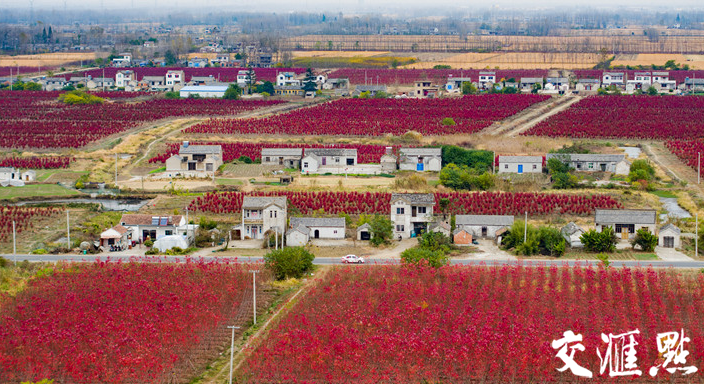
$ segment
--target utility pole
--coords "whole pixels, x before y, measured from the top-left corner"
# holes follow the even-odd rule
[[[278,250],[278,228],[275,228],[275,250]]]
[[[700,184],[701,174],[701,152],[698,152],[698,184]]]
[[[698,257],[698,211],[695,215],[695,258]]]
[[[17,264],[17,260],[16,241],[16,223],[13,219],[12,225],[13,229],[13,255],[14,263],[15,265]]]
[[[227,328],[233,329],[232,330],[231,347],[230,368],[229,380],[229,384],[232,384],[233,364],[234,346],[234,339],[235,329],[239,329],[241,327],[235,326],[228,326]]]
[[[70,253],[71,248],[70,233],[70,223],[69,212],[67,209],[66,213],[67,221],[67,246]]]
[[[189,215],[189,211],[187,206],[186,208],[186,216],[187,234],[186,232],[187,241],[190,245],[190,230]]]
[[[257,320],[256,303],[256,273],[257,273],[261,272],[258,270],[249,270],[249,272],[253,274],[253,316],[254,314],[253,324],[256,324]]]
[[[524,244],[527,240],[527,211],[525,212],[524,229]]]
[[[115,186],[117,189],[117,171],[118,155],[119,154],[115,153]]]

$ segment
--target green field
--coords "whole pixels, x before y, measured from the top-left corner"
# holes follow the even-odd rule
[[[27,185],[23,187],[0,187],[0,200],[26,197],[43,196],[67,196],[80,194],[79,191],[67,189],[57,184],[46,184],[38,185]]]
[[[242,180],[237,179],[217,178],[215,182],[219,185],[242,185],[244,184]]]
[[[52,169],[50,170],[41,170],[37,171],[37,181],[41,182],[45,181],[51,177],[54,176],[51,181],[53,182],[58,181],[62,181],[63,179],[76,180],[81,176],[90,172],[86,171],[73,171],[61,169]]]

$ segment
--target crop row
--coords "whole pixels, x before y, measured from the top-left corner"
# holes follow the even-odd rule
[[[630,96],[594,96],[585,98],[558,114],[541,122],[524,134],[553,137],[594,138],[674,139],[704,138],[704,122],[701,118],[704,108],[704,97],[698,96],[676,97],[634,95]]]
[[[31,280],[26,288],[15,297],[0,299],[0,370],[3,382],[38,381],[49,378],[64,383],[150,383],[185,382],[200,373],[201,365],[215,357],[229,335],[226,326],[243,319],[238,317],[247,290],[252,288],[246,265],[225,262],[217,263],[194,262],[182,263],[166,263],[152,259],[129,263],[101,262],[90,264],[59,265],[46,276]]]
[[[331,271],[276,325],[267,338],[246,360],[241,379],[253,383],[293,382],[306,383],[465,383],[632,382],[660,382],[699,381],[704,361],[704,326],[701,319],[704,314],[704,275],[646,269],[519,266],[474,267],[458,266],[440,268],[389,266],[358,268],[345,267]],[[552,345],[569,330],[583,338],[567,342],[563,359],[557,356],[562,345]],[[658,334],[672,332],[678,336],[669,348],[658,351]],[[591,380],[580,378],[564,365],[572,361],[594,375]],[[630,337],[615,337],[611,345],[601,338],[637,331],[633,334],[634,350],[629,351]],[[701,371],[687,376],[680,369],[690,366]],[[614,377],[609,375],[636,370],[641,373]],[[599,357],[608,353],[612,360],[602,365]],[[651,367],[658,367],[655,378],[650,377]],[[680,332],[691,341],[680,341]]]
[[[585,215],[593,213],[596,208],[621,208],[620,203],[609,195],[580,195],[495,192],[451,192],[449,193],[435,193],[435,212],[450,213],[457,214],[520,215],[527,211],[530,215],[568,214]],[[247,195],[260,196],[286,196],[292,208],[305,215],[316,213],[333,214],[389,214],[391,194],[383,192],[305,192],[277,191],[275,192],[255,192],[247,194],[240,192],[208,193],[193,200],[189,206],[191,211],[211,212],[220,214],[229,213],[237,213],[241,211],[243,197]],[[450,203],[447,210],[443,212],[440,206],[441,199],[448,199]]]
[[[13,220],[15,223],[15,227],[18,234],[28,230],[34,227],[34,223],[40,218],[49,218],[57,216],[63,210],[58,208],[32,208],[12,206],[6,206],[0,205],[0,241],[12,240]]]
[[[700,140],[673,140],[665,142],[665,146],[674,154],[682,160],[686,164],[691,167],[696,171],[699,165],[699,154],[704,153],[704,142]]]
[[[136,126],[145,122],[171,117],[178,117],[200,115],[233,115],[246,111],[279,103],[281,101],[255,100],[229,100],[195,99],[174,100],[158,99],[149,100],[139,103],[106,103],[99,105],[67,105],[54,101],[58,93],[52,92],[6,92],[0,93],[0,108],[3,112],[3,118],[0,122],[0,147],[11,148],[44,148],[67,147],[74,148],[81,147],[91,142]]]
[[[433,84],[444,85],[447,81],[449,76],[458,77],[470,77],[472,82],[478,82],[479,78],[479,72],[483,72],[488,70],[470,69],[368,69],[347,68],[336,70],[330,73],[329,78],[348,78],[351,84],[370,84],[391,85],[408,85],[420,80],[430,80]],[[516,82],[519,82],[521,77],[543,77],[547,76],[548,70],[494,70],[497,80],[514,78]]]
[[[261,149],[266,148],[341,148],[357,149],[359,163],[378,163],[385,152],[387,146],[381,145],[353,144],[320,144],[312,143],[298,144],[294,143],[238,142],[190,142],[194,145],[221,145],[223,150],[223,162],[229,162],[244,156],[248,157],[253,160],[257,160],[261,158]],[[164,163],[171,155],[178,154],[181,143],[167,143],[167,151],[149,159],[149,163]],[[399,146],[393,146],[394,150],[397,150]]]
[[[497,121],[517,113],[534,104],[549,99],[547,95],[494,95],[467,96],[460,98],[434,99],[344,99],[269,117],[260,119],[213,119],[186,129],[188,133],[242,134],[334,135],[361,136],[402,135],[409,131],[415,131],[427,135],[445,135],[477,132]],[[442,123],[445,118],[451,118],[454,123]]]
[[[20,169],[49,169],[68,168],[71,162],[76,159],[68,156],[35,157],[37,156],[27,157],[21,157],[14,156],[10,157],[0,158],[0,167],[14,167]]]
[[[220,82],[236,82],[238,72],[248,68],[217,68],[213,67],[207,68],[189,68],[175,67],[171,68],[165,67],[140,67],[136,68],[112,68],[98,69],[81,72],[82,76],[102,77],[104,72],[105,77],[115,78],[117,71],[131,70],[135,73],[137,80],[141,80],[145,76],[164,76],[168,70],[180,70],[184,71],[185,81],[189,82],[193,76],[202,77],[207,77],[211,76],[216,80]],[[277,73],[286,72],[294,72],[298,74],[306,72],[306,68],[253,68],[257,80],[276,82]],[[68,79],[73,76],[77,76],[77,74],[66,74],[64,78]]]

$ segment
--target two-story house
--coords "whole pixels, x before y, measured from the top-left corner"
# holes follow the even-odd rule
[[[276,82],[276,86],[282,86],[286,87],[291,86],[301,86],[300,80],[296,79],[296,74],[293,72],[282,72],[277,75]]]
[[[250,80],[249,70],[239,70],[236,79],[237,84],[241,87],[246,86]]]
[[[131,82],[136,81],[136,76],[134,72],[130,70],[127,70],[123,71],[117,71],[116,76],[115,83],[117,87],[122,88],[128,86]]]
[[[465,83],[471,83],[471,77],[454,77],[450,75],[445,86],[445,90],[449,93],[462,93],[462,85]]]
[[[479,77],[478,84],[479,82],[479,87],[484,89],[491,88],[496,82],[496,73],[494,72],[482,71],[480,72],[479,73]]]
[[[608,87],[612,85],[619,87],[625,86],[626,80],[625,73],[621,72],[604,72],[602,75],[602,84],[604,87]]]
[[[279,235],[283,235],[287,224],[287,198],[280,196],[247,196],[243,197],[242,210],[241,239],[263,239],[268,232],[273,231]]]
[[[165,83],[167,87],[173,88],[176,84],[181,84],[181,85],[185,83],[185,74],[183,70],[168,70],[165,76]]]
[[[186,140],[180,147],[178,155],[173,155],[166,160],[166,174],[170,177],[180,176],[189,177],[211,177],[223,163],[222,150],[221,145],[190,145]]]
[[[425,194],[421,193],[394,193],[391,197],[390,206],[391,208],[390,217],[393,227],[395,238],[406,238],[418,236],[427,231],[429,223],[433,222],[433,211],[435,203],[435,198],[433,194],[429,193]]]

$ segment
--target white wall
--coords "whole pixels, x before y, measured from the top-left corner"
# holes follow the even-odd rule
[[[461,228],[473,235],[473,238],[482,238],[482,228],[484,226],[478,225],[464,225],[456,224],[457,229]],[[496,238],[496,232],[500,229],[505,227],[503,226],[485,226],[487,228],[487,233],[486,237],[491,239]]]
[[[198,95],[203,98],[222,98],[224,95],[224,91],[187,91],[181,90],[179,91],[181,99],[182,98],[186,98],[190,95],[192,94],[194,95]]]
[[[658,245],[658,246],[663,247],[664,247],[664,237],[674,237],[674,248],[681,248],[681,242],[680,235],[669,229],[660,232],[658,238],[659,238]]]
[[[523,166],[523,173],[542,173],[542,163],[504,163],[500,162],[497,172],[500,173],[518,173],[519,164]],[[534,170],[533,167],[535,164],[536,168]]]
[[[311,229],[310,230],[309,238],[314,239],[315,237],[315,231],[318,230],[320,239],[345,239],[345,229],[342,227],[316,227],[312,226],[307,228]]]
[[[310,238],[306,235],[298,231],[290,231],[286,236],[286,245],[289,246],[303,246],[307,244],[309,239]]]

